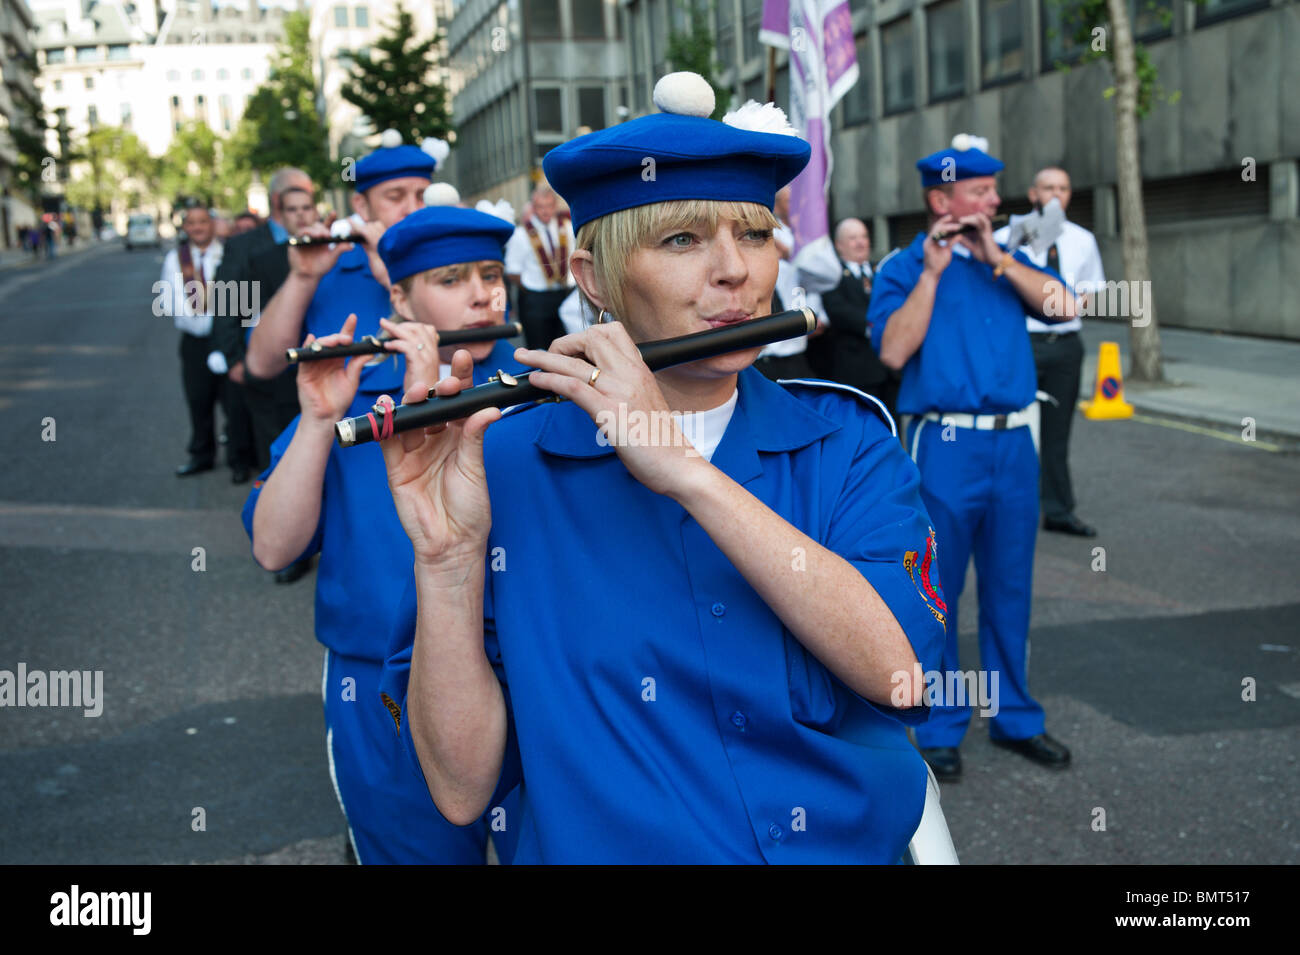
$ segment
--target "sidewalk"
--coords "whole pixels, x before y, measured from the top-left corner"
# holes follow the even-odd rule
[[[1243,418],[1253,418],[1260,437],[1271,435],[1300,440],[1300,342],[1247,337],[1163,327],[1160,332],[1166,382],[1155,386],[1124,380],[1125,397],[1141,413],[1177,418],[1238,431],[1243,428]],[[1082,336],[1086,348],[1080,398],[1091,399],[1095,387],[1098,346],[1103,341],[1119,342],[1125,375],[1130,371],[1128,325],[1085,321]]]
[[[59,245],[54,259],[46,259],[43,249],[39,257],[33,257],[30,251],[21,249],[0,249],[0,270],[44,265],[52,262],[56,263],[67,256],[75,256],[88,250],[113,246],[122,247],[121,238],[105,242],[95,239],[85,239],[79,238],[75,245],[70,248],[65,245]]]

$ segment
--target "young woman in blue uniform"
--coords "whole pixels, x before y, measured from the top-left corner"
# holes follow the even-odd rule
[[[713,96],[701,78],[678,74],[661,81],[654,100],[666,111],[579,138],[547,154],[545,175],[570,205],[579,240],[571,261],[582,292],[610,321],[517,356],[536,370],[532,380],[570,401],[506,414],[491,408],[445,427],[400,434],[382,444],[398,514],[413,543],[415,568],[384,675],[384,688],[401,711],[400,736],[441,811],[452,822],[466,825],[520,784],[517,862],[891,862],[899,860],[922,814],[927,773],[904,728],[925,716],[918,670],[934,666],[944,640],[936,586],[909,572],[930,534],[913,468],[879,403],[849,389],[818,383],[772,384],[751,367],[757,348],[650,373],[633,342],[684,335],[765,315],[778,271],[771,210],[775,191],[804,167],[810,152],[774,107],[747,106],[721,123],[708,119]],[[437,391],[448,395],[471,383],[468,356],[458,354]],[[405,400],[424,397],[420,382]]]
[[[271,466],[252,491],[242,514],[259,564],[271,570],[320,552],[315,614],[318,639],[327,647],[323,687],[330,769],[360,863],[483,863],[486,827],[457,828],[447,824],[430,805],[426,789],[407,769],[379,694],[379,679],[396,604],[411,574],[412,550],[388,494],[384,464],[378,448],[338,449],[333,442],[333,424],[342,417],[367,413],[379,397],[436,377],[453,350],[438,348],[436,332],[504,321],[503,247],[514,226],[492,215],[461,208],[425,208],[386,229],[378,246],[391,285],[391,305],[406,322],[380,321],[395,357],[363,372],[367,357],[304,362],[297,375],[301,414],[273,445]],[[520,370],[506,341],[469,345],[474,381],[482,381],[499,368]],[[340,332],[318,339],[324,346],[352,341],[357,317],[351,314]]]

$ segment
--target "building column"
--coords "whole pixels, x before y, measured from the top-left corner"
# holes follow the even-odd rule
[[[1118,222],[1116,192],[1114,185],[1097,185],[1094,190],[1094,232],[1098,237],[1110,238],[1118,235]]]
[[[1300,163],[1293,159],[1276,161],[1269,164],[1270,201],[1269,218],[1274,221],[1293,220],[1297,218],[1297,200],[1300,193]]]

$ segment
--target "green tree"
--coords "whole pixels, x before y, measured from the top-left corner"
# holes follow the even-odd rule
[[[405,142],[418,145],[425,137],[448,139],[452,129],[445,89],[439,82],[426,78],[439,64],[436,48],[442,33],[422,41],[416,41],[413,16],[399,2],[395,22],[388,25],[388,32],[375,41],[372,52],[360,51],[353,55],[354,63],[349,82],[342,90],[343,98],[360,109],[375,131],[397,130]]]
[[[99,126],[92,130],[75,144],[65,195],[70,204],[102,213],[108,210],[114,198],[122,198],[131,209],[158,198],[160,165],[134,133],[119,127]]]
[[[39,208],[43,190],[43,181],[53,175],[53,164],[45,161],[51,159],[46,144],[46,131],[50,128],[40,100],[29,98],[21,88],[14,86],[11,90],[20,120],[7,128],[18,154],[14,178],[15,189],[28,198],[34,208]]]
[[[295,166],[303,169],[317,182],[323,182],[335,173],[329,159],[324,131],[316,107],[316,93],[307,14],[295,12],[285,19],[285,41],[274,53],[268,78],[249,99],[239,126],[229,142],[226,190],[246,189],[254,170],[269,172],[281,166]]]
[[[670,34],[665,52],[665,58],[674,71],[687,71],[694,72],[705,78],[714,92],[716,105],[711,118],[720,120],[730,106],[731,91],[715,81],[713,66],[713,52],[715,41],[710,30],[706,7],[692,4],[690,11],[690,26],[688,32],[680,33],[674,29]]]
[[[226,193],[221,183],[221,171],[225,153],[224,144],[204,122],[196,120],[186,124],[177,132],[163,157],[160,179],[163,194],[173,207],[181,207],[190,203],[229,208],[235,197]]]
[[[1128,0],[1051,0],[1060,11],[1062,24],[1077,46],[1083,49],[1083,60],[1107,60],[1115,83],[1103,93],[1114,101],[1116,137],[1116,177],[1125,280],[1150,283],[1151,270],[1141,178],[1138,124],[1159,101],[1177,102],[1178,93],[1168,94],[1159,86],[1158,73],[1145,46],[1134,39]],[[1142,296],[1147,306],[1141,323],[1130,322],[1130,377],[1135,380],[1156,382],[1164,379],[1155,303],[1150,296]],[[1135,0],[1140,5],[1162,18],[1167,26],[1171,15],[1153,0]]]

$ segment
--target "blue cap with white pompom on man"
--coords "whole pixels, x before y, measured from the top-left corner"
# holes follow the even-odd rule
[[[655,86],[654,102],[661,111],[576,138],[548,152],[542,164],[548,183],[569,203],[574,229],[607,214],[643,205],[685,199],[755,202],[772,209],[777,191],[796,177],[810,159],[810,147],[787,122],[784,112],[771,104],[748,103],[717,121],[709,118],[715,107],[714,91],[699,74],[684,72],[665,75]]]
[[[994,175],[1004,169],[1004,163],[986,152],[989,147],[987,139],[963,133],[954,136],[950,147],[917,160],[916,167],[921,172],[922,187],[927,188],[966,179]]]

